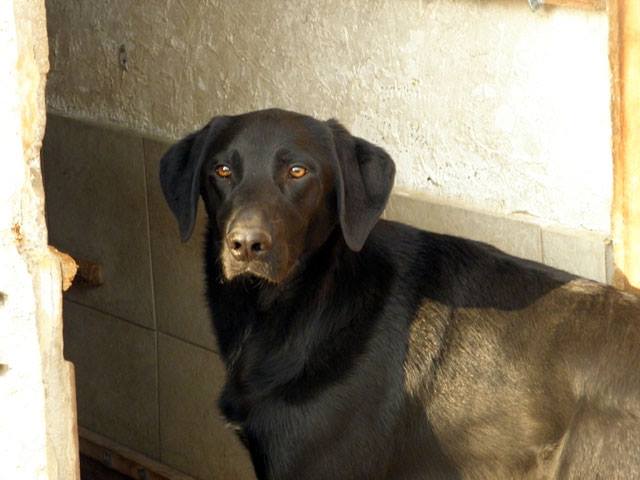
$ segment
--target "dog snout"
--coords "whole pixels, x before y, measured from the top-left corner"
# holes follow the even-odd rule
[[[263,229],[256,227],[239,227],[233,229],[226,237],[227,245],[232,255],[236,260],[247,262],[258,258],[264,255],[272,249],[272,239],[270,234]]]

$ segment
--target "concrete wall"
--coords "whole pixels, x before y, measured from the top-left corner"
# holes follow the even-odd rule
[[[324,117],[337,116],[356,133],[386,147],[398,163],[397,190],[423,193],[442,201],[454,202],[495,214],[525,213],[538,221],[609,233],[612,175],[609,78],[606,13],[553,8],[530,12],[526,0],[357,0],[257,2],[253,1],[150,0],[143,2],[116,1],[106,2],[47,0],[52,69],[48,87],[48,108],[78,118],[104,121],[171,139],[204,123],[212,114],[240,112],[274,105]]]
[[[44,195],[40,170],[40,148],[45,125],[44,85],[48,66],[44,2],[40,0],[2,0],[0,6],[0,139],[2,147],[2,164],[0,176],[0,478],[15,480],[78,480],[79,476],[73,376],[72,366],[64,360],[62,353],[62,268],[59,255],[48,247],[44,213]]]

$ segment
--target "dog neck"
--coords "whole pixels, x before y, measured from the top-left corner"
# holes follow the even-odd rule
[[[355,253],[346,246],[339,229],[335,228],[321,248],[301,259],[295,273],[285,282],[275,285],[248,278],[223,283],[212,281],[220,273],[209,248],[207,253],[209,281],[208,285],[211,310],[221,353],[227,365],[232,384],[246,385],[251,384],[254,390],[241,395],[251,404],[270,394],[278,394],[293,402],[314,395],[318,387],[335,381],[348,370],[364,347],[373,330],[379,310],[379,295],[373,297],[371,292],[386,292],[391,275],[387,270],[384,259],[373,249]]]

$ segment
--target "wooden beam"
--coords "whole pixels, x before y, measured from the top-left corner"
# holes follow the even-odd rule
[[[614,282],[617,287],[638,291],[640,287],[640,0],[609,0],[610,47],[610,61],[612,76],[612,129],[613,139],[614,185],[612,212],[612,225],[615,267]]]
[[[83,259],[78,259],[77,261],[78,269],[75,284],[82,285],[89,287],[96,287],[100,286],[104,283],[103,266],[95,262]]]
[[[135,480],[196,480],[191,477],[168,467],[141,454],[118,444],[107,438],[79,426],[78,430],[80,450],[82,454],[95,460],[112,469]]]

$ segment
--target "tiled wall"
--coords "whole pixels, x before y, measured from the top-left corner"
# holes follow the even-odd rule
[[[248,457],[233,434],[222,425],[216,406],[217,392],[225,378],[222,365],[219,360],[204,301],[201,255],[204,215],[201,207],[196,230],[188,244],[180,243],[177,227],[163,199],[158,182],[158,161],[169,145],[125,132],[49,115],[42,156],[50,243],[77,258],[98,262],[104,267],[104,285],[94,288],[75,286],[66,295],[64,314],[65,324],[65,354],[76,365],[79,424],[202,480],[254,478]],[[547,228],[522,219],[492,216],[462,208],[398,194],[394,195],[384,216],[439,232],[459,235],[491,243],[510,253],[539,261],[604,282],[609,275],[609,244],[602,236]]]
[[[66,295],[64,306],[65,356],[75,363],[79,424],[201,480],[254,478],[248,456],[232,432],[224,427],[217,410],[217,391],[224,380],[223,367],[217,353],[204,302],[200,244],[204,225],[202,211],[199,217],[198,229],[188,244],[181,244],[175,222],[162,197],[157,179],[158,160],[168,145],[123,132],[49,115],[42,155],[50,243],[78,258],[101,263],[104,274],[104,284],[96,288],[74,286]]]
[[[611,242],[604,234],[586,231],[577,231],[556,226],[544,225],[523,216],[515,215],[511,217],[492,215],[459,206],[439,203],[432,199],[396,194],[391,199],[385,212],[385,217],[413,225],[434,232],[455,235],[491,244],[510,254],[535,261],[591,279],[604,283],[611,283],[613,270]]]

